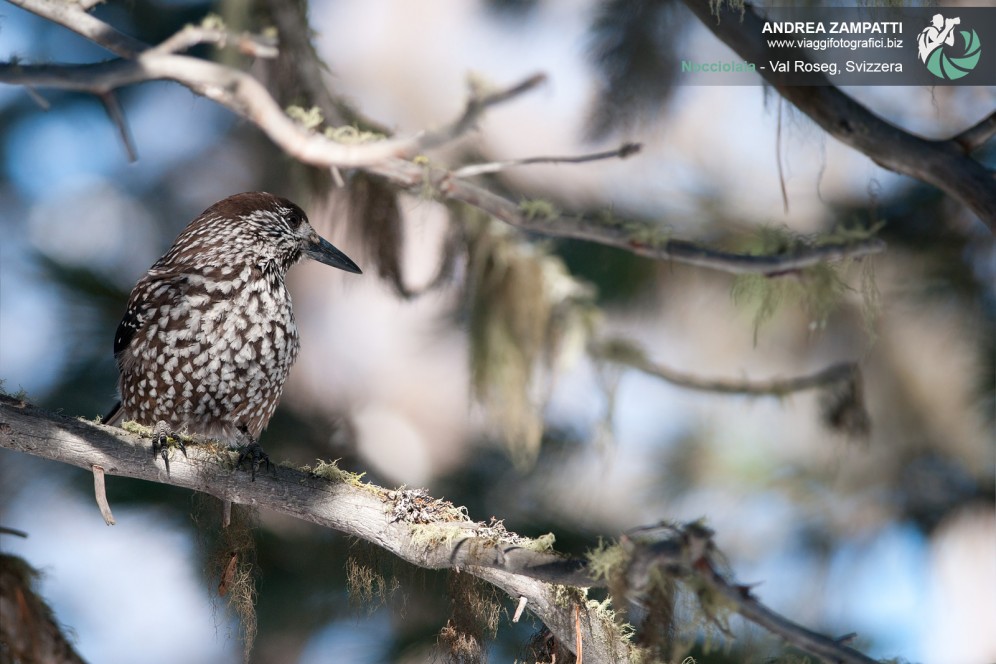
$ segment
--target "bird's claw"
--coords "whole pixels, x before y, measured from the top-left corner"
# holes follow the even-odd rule
[[[241,468],[244,461],[248,460],[252,463],[250,467],[251,473],[251,481],[255,481],[256,475],[261,465],[265,464],[266,470],[269,473],[271,469],[271,463],[269,457],[257,442],[252,441],[241,448],[238,459],[236,463],[236,468]]]
[[[187,451],[184,443],[179,437],[174,435],[169,424],[162,420],[157,422],[153,431],[152,438],[152,454],[154,459],[157,455],[163,459],[168,477],[170,474],[169,451],[169,438],[173,437],[177,446],[187,459]]]

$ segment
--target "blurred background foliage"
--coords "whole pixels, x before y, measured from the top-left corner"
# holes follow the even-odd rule
[[[994,568],[994,251],[987,229],[935,189],[882,171],[860,155],[826,141],[804,116],[784,108],[789,212],[783,212],[774,155],[776,96],[758,89],[681,88],[675,71],[684,48],[717,49],[677,2],[449,2],[436,7],[314,0],[308,10],[318,52],[328,65],[330,98],[317,99],[297,77],[309,52],[302,37],[271,64],[199,48],[197,56],[227,59],[265,79],[283,105],[320,106],[328,123],[405,132],[441,124],[460,111],[469,70],[503,82],[543,69],[552,79],[546,90],[491,112],[478,133],[431,156],[445,163],[582,152],[628,140],[645,142],[644,155],[620,163],[521,169],[487,182],[512,198],[547,200],[560,209],[654,223],[664,235],[741,248],[767,226],[802,235],[881,223],[889,254],[873,259],[880,303],[870,331],[863,317],[861,265],[840,266],[840,302],[820,320],[788,300],[754,334],[753,311],[731,301],[732,277],[681,265],[661,264],[591,243],[530,238],[466,209],[395,191],[367,175],[346,173],[345,187],[279,153],[258,130],[173,84],[149,83],[119,91],[140,158],[131,165],[99,101],[84,94],[39,90],[52,107],[44,111],[21,89],[0,88],[0,379],[43,407],[92,418],[111,407],[116,377],[110,342],[131,286],[186,223],[212,202],[237,191],[264,189],[301,201],[321,233],[364,261],[360,285],[308,265],[290,277],[305,351],[263,442],[271,454],[298,464],[329,458],[377,483],[418,485],[526,536],[555,532],[558,549],[579,554],[628,528],[661,520],[707,518],[739,579],[765,582],[756,593],[774,608],[830,635],[858,631],[857,644],[875,656],[967,664],[996,657],[991,627]],[[31,535],[2,545],[48,571],[42,588],[90,661],[162,661],[238,661],[238,626],[216,591],[208,505],[172,487],[112,477],[107,494],[122,524],[109,536],[91,505],[91,478],[81,471],[0,451],[2,521]],[[440,631],[453,613],[451,574],[416,570],[334,532],[262,512],[254,531],[258,629],[253,662],[420,661],[442,656]],[[809,373],[840,360],[860,360],[872,432],[856,441],[822,426],[814,392],[777,399],[697,394],[586,356],[585,341],[605,333],[634,340],[655,360],[703,377],[762,378]],[[214,12],[230,26],[260,31],[277,24],[294,1],[135,0],[97,5],[94,14],[151,44]],[[994,108],[992,89],[853,90],[862,101],[901,126],[937,137],[953,133]],[[0,8],[0,51],[33,62],[88,62],[108,57],[101,48],[6,4]],[[692,652],[698,663],[793,660],[776,642],[735,619],[733,642],[691,628]],[[515,602],[496,596],[502,614],[488,649],[490,661],[532,660],[527,644],[540,625],[509,622]],[[349,561],[360,561],[400,584],[379,603],[349,597]],[[113,599],[87,610],[82,577],[104,577],[114,559]],[[996,165],[992,141],[976,157]]]

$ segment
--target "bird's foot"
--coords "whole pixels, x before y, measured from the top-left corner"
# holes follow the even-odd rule
[[[251,440],[240,449],[238,460],[236,463],[236,468],[241,468],[244,461],[251,461],[251,471],[252,481],[255,481],[256,475],[261,465],[265,464],[266,470],[269,473],[271,469],[271,463],[269,457],[263,450],[258,442]]]
[[[160,419],[153,429],[152,438],[152,452],[153,458],[160,456],[164,462],[167,474],[170,475],[169,450],[169,439],[172,438],[185,457],[187,457],[186,446],[179,436],[175,435],[168,423]]]

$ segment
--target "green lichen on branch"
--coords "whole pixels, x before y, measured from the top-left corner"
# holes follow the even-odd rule
[[[547,221],[555,219],[561,215],[561,210],[549,201],[538,199],[527,199],[520,201],[518,208],[519,212],[529,221]]]
[[[550,532],[533,539],[526,540],[522,545],[524,548],[541,553],[551,553],[555,551],[554,546],[556,539],[554,533]]]
[[[729,6],[730,8],[739,10],[742,18],[745,10],[745,0],[709,0],[710,13],[718,18],[720,10],[725,6]]]
[[[22,386],[14,393],[8,393],[5,388],[6,383],[4,379],[0,379],[0,395],[5,396],[13,400],[20,402],[28,402],[28,395],[26,390]]]
[[[551,254],[546,246],[529,242],[507,227],[468,210],[463,221],[468,240],[467,301],[469,305],[471,365],[475,395],[484,406],[497,435],[506,443],[513,461],[521,467],[528,467],[535,459],[543,432],[542,413],[549,392],[546,383],[554,371],[580,356],[595,320],[592,288],[574,278],[560,258]]]
[[[833,263],[826,262],[776,275],[748,274],[737,276],[730,293],[736,304],[753,309],[753,337],[756,345],[761,326],[772,319],[785,306],[799,307],[808,315],[810,331],[823,331],[830,315],[838,309],[847,292],[855,291],[842,278],[851,261]],[[769,256],[790,255],[808,247],[842,244],[870,239],[882,225],[878,224],[867,229],[839,227],[824,235],[807,237],[796,234],[785,228],[762,227],[750,240],[745,249],[748,254]],[[866,258],[863,262],[865,272],[862,276],[861,289],[863,311],[867,327],[873,331],[873,322],[877,314],[878,296],[870,261]]]
[[[216,460],[222,460],[221,453],[225,450],[215,441],[204,438],[198,438],[185,432],[171,432],[167,439],[167,445],[171,450],[181,442],[185,445],[196,445],[205,450],[212,452]],[[123,421],[120,426],[124,431],[145,438],[151,439],[154,434],[154,428],[144,426],[136,421]],[[102,423],[102,419],[96,423]],[[235,459],[229,459],[234,463]]]
[[[377,560],[361,554],[351,553],[346,562],[346,588],[350,603],[359,606],[364,606],[371,613],[386,602],[390,597],[400,589],[400,582],[396,576],[387,577],[380,571]]]
[[[880,230],[884,227],[886,222],[880,220],[874,222],[869,226],[863,226],[859,224],[839,224],[829,232],[818,235],[812,239],[812,244],[816,246],[823,246],[837,244],[846,244],[859,242],[871,239],[877,236]]]
[[[470,539],[472,535],[466,528],[454,523],[428,523],[426,524],[411,524],[410,529],[410,536],[412,544],[418,548],[426,548],[442,545],[448,548],[453,548],[456,542]]]
[[[553,586],[554,595],[553,597],[555,605],[561,608],[569,608],[577,604],[583,604],[587,602],[587,589],[571,586],[559,584]]]
[[[254,508],[236,504],[230,504],[230,522],[222,528],[222,514],[225,503],[205,494],[197,494],[192,517],[199,533],[205,561],[204,574],[211,587],[217,587],[216,597],[222,599],[238,619],[239,633],[243,646],[243,660],[248,663],[257,632],[257,617],[255,609],[257,596],[256,584],[257,566],[254,530],[258,524],[258,513]]]
[[[384,492],[385,497],[394,503],[391,509],[392,522],[404,522],[414,524],[471,524],[466,508],[455,506],[452,502],[432,497],[425,489],[409,489],[402,487],[397,490]]]
[[[632,221],[624,223],[622,227],[627,236],[628,241],[634,246],[645,247],[653,249],[659,249],[667,245],[672,235],[672,230],[668,227],[656,225],[651,223]]]
[[[501,611],[501,606],[496,588],[467,573],[451,570],[449,574],[448,592],[452,608],[451,616],[439,634],[439,643],[447,652],[450,662],[483,662],[487,642],[494,639],[497,633]]]
[[[286,114],[308,132],[319,133],[326,138],[341,144],[354,145],[375,142],[386,138],[384,134],[377,132],[364,130],[354,125],[332,126],[324,126],[325,120],[322,110],[315,105],[307,108],[292,104],[285,109]]]
[[[328,462],[317,458],[315,466],[307,465],[300,468],[300,470],[316,478],[324,479],[331,482],[342,482],[354,486],[359,487],[366,484],[362,479],[366,473],[355,473],[341,469],[338,465],[338,459]]]
[[[616,337],[603,340],[600,340],[589,345],[589,353],[598,360],[630,366],[641,366],[648,363],[646,353],[641,346],[634,342],[620,337]]]
[[[289,117],[300,125],[307,131],[314,131],[324,123],[324,117],[320,108],[316,106],[306,108],[295,105],[290,105],[285,111]]]
[[[345,125],[334,127],[326,127],[322,134],[326,137],[338,143],[352,145],[369,143],[384,140],[387,136],[378,132],[363,130],[354,125]]]
[[[121,423],[121,428],[127,432],[137,435],[144,438],[151,438],[154,432],[154,428],[144,426],[136,421],[126,421]],[[191,435],[185,432],[172,432],[167,441],[173,442],[180,441],[186,444],[197,443],[204,443],[209,441],[202,439],[198,439]]]
[[[595,548],[587,552],[585,556],[588,562],[591,577],[597,580],[604,580],[611,584],[613,580],[618,578],[625,573],[625,568],[629,561],[630,555],[622,544],[608,542],[599,538],[598,543]]]
[[[200,27],[207,30],[213,30],[222,31],[226,30],[226,25],[224,19],[218,14],[212,12],[204,16],[200,23]]]

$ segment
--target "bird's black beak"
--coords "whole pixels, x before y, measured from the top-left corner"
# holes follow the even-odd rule
[[[361,269],[349,258],[341,251],[325,239],[316,235],[314,240],[307,243],[301,248],[304,255],[319,262],[353,273],[362,274]]]

